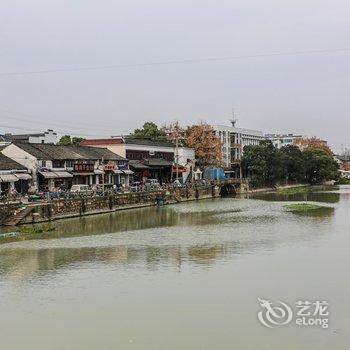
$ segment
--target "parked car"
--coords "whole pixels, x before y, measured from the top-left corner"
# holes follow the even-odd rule
[[[70,188],[70,193],[75,195],[88,196],[92,196],[94,192],[93,191],[90,187],[89,185],[72,185],[71,190]]]
[[[147,179],[145,183],[145,189],[148,191],[157,190],[161,188],[159,181],[156,179]]]

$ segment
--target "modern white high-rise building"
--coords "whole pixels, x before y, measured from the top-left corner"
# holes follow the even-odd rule
[[[240,162],[243,154],[243,150],[245,146],[252,145],[259,145],[260,141],[267,139],[261,131],[239,128],[235,127],[235,123],[233,120],[232,125],[233,126],[215,125],[212,126],[214,130],[216,135],[220,138],[223,144],[222,147],[222,161],[224,168],[229,169],[234,169],[239,168]]]

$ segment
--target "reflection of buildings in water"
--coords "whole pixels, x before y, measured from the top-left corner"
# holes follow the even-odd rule
[[[125,261],[127,261],[129,256],[128,253],[128,248],[125,246],[121,246],[110,250],[109,252],[106,252],[106,259],[110,261],[120,262]]]
[[[205,246],[195,246],[188,249],[188,257],[197,262],[204,263],[209,263],[216,260],[219,256],[223,254],[225,250],[223,245],[219,245],[209,246],[203,245]]]
[[[180,271],[182,262],[186,257],[199,262],[209,264],[215,261],[224,251],[223,245],[217,245],[215,246],[198,246],[187,248],[182,248],[179,246],[168,246],[164,247],[148,246],[142,247],[135,249],[125,246],[121,246],[110,248],[67,248],[32,250],[26,250],[22,249],[14,250],[2,251],[2,258],[0,262],[0,274],[16,280],[23,280],[35,277],[43,273],[50,274],[57,270],[66,268],[72,265],[82,264],[94,262],[117,263],[123,263],[144,262],[147,268],[152,270],[164,266],[168,261],[169,265],[176,266]]]

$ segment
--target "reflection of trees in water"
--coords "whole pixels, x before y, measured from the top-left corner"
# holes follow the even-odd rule
[[[312,201],[317,202],[334,203],[338,203],[340,200],[340,194],[332,192],[313,192],[303,193],[287,194],[283,194],[275,192],[270,193],[257,193],[249,195],[249,198],[256,199],[260,199],[268,201]]]
[[[54,222],[56,230],[48,233],[40,234],[33,234],[21,235],[17,237],[10,237],[2,240],[2,243],[11,242],[20,240],[43,239],[80,236],[104,234],[105,233],[125,232],[125,231],[146,229],[160,227],[185,226],[204,225],[218,223],[219,219],[214,215],[218,212],[208,212],[204,211],[192,212],[178,212],[169,207],[151,207],[127,211],[122,211],[109,214],[102,214],[77,218],[61,220]]]

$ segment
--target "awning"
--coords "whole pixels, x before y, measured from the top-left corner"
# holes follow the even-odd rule
[[[15,176],[16,175],[10,174],[2,174],[4,175],[0,175],[0,182],[15,182],[19,180],[20,179]]]
[[[94,174],[99,175],[101,175],[105,173],[103,171],[99,169],[95,169],[94,172]]]
[[[115,169],[113,172],[116,174],[123,174],[123,171],[118,169]]]
[[[70,173],[66,171],[54,171],[56,172],[50,171],[39,171],[39,173],[47,179],[62,178],[70,178],[74,176]]]
[[[27,173],[15,173],[15,176],[19,179],[24,180],[28,180],[32,179],[31,175]]]
[[[84,172],[82,173],[75,173],[72,175],[77,176],[86,176],[95,175],[95,173],[87,172],[86,173]]]
[[[60,178],[72,178],[73,176],[72,174],[66,171],[55,171],[55,172],[58,176]]]
[[[123,170],[123,173],[127,175],[131,175],[135,173],[134,172],[130,170]]]
[[[56,173],[49,171],[39,171],[39,173],[47,179],[58,178],[58,175]]]

